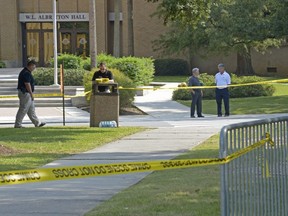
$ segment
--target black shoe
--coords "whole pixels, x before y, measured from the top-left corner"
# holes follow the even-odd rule
[[[14,126],[14,128],[24,128],[26,127],[20,126]]]
[[[229,117],[229,114],[225,114],[225,117]]]
[[[195,116],[191,116],[191,118],[195,118]]]
[[[204,116],[203,115],[199,115],[198,118],[204,118]]]
[[[218,117],[222,117],[222,115],[218,114]]]
[[[46,125],[46,123],[45,122],[41,122],[39,126],[37,127],[42,127]]]

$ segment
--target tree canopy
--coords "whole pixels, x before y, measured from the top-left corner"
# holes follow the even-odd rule
[[[283,0],[222,0],[218,1],[208,0],[160,0],[157,12],[159,17],[163,19],[165,25],[169,25],[171,30],[166,34],[162,35],[155,43],[158,48],[168,52],[179,52],[187,50],[191,53],[203,52],[208,53],[228,53],[231,51],[237,52],[237,68],[236,72],[239,74],[253,74],[254,72],[252,65],[251,56],[250,52],[252,48],[263,53],[268,47],[275,46],[280,46],[287,34],[287,14],[288,2]],[[158,2],[158,0],[146,0],[150,2]]]

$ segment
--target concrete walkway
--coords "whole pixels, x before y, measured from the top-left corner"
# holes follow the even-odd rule
[[[46,165],[47,167],[120,162],[165,159],[171,159],[201,143],[212,135],[220,131],[221,127],[228,124],[253,120],[270,117],[266,115],[232,116],[228,118],[219,118],[213,115],[208,115],[204,118],[200,118],[190,119],[189,108],[175,102],[171,101],[171,96],[172,90],[158,90],[142,97],[136,97],[135,105],[150,115],[140,116],[120,116],[120,126],[144,126],[156,129],[143,132],[129,136],[96,149],[80,154],[58,160]],[[79,216],[84,214],[120,191],[138,182],[150,173],[140,173],[136,174],[131,174],[83,179],[59,181],[48,182],[0,187],[0,214],[4,216],[37,216],[41,215],[50,216],[55,216],[72,215]],[[62,115],[61,108],[35,108],[40,118],[46,121],[48,126],[61,125],[62,119]],[[70,108],[66,110],[67,125],[82,125],[89,126],[89,114],[76,108]],[[9,127],[13,125],[15,113],[17,109],[0,109],[0,122],[2,127]],[[178,85],[174,83],[170,83],[165,87],[172,87]],[[30,123],[26,126],[33,126]]]

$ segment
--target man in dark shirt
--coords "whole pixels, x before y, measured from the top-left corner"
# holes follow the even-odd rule
[[[17,113],[14,127],[17,128],[23,128],[22,123],[23,120],[26,114],[28,114],[28,116],[32,122],[35,126],[36,127],[41,127],[45,125],[47,123],[42,122],[41,123],[35,113],[34,98],[33,93],[35,84],[34,79],[32,75],[32,71],[34,71],[36,67],[36,61],[32,60],[28,62],[27,67],[24,68],[20,73],[18,77],[18,87],[17,85],[18,92],[18,96],[20,101],[20,105]]]
[[[106,64],[102,62],[102,63],[99,64],[99,68],[100,70],[95,72],[93,76],[92,81],[94,81],[99,78],[109,78],[110,82],[111,82],[115,81],[113,79],[113,75],[111,71],[107,70]],[[107,87],[105,86],[99,86],[98,88],[99,92],[104,92],[108,90],[109,90],[108,85]]]
[[[192,118],[195,118],[194,113],[195,115],[195,106],[197,106],[197,113],[198,117],[204,117],[202,114],[202,101],[203,91],[200,89],[191,89],[192,99],[190,114],[191,119]],[[198,76],[199,78],[199,70],[198,68],[194,68],[192,71],[192,75],[189,79],[188,87],[189,86],[202,86],[203,84],[199,81]]]

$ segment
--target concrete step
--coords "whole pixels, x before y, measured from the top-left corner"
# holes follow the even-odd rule
[[[62,107],[63,105],[63,103],[62,98],[35,98],[35,105],[38,107]],[[7,99],[1,99],[0,107],[18,107],[19,105],[19,99],[17,98],[9,98]],[[65,98],[65,106],[67,107],[71,107],[72,105],[72,100],[69,98]]]
[[[7,80],[3,81],[5,80],[0,80],[0,87],[6,87],[17,88],[17,80],[15,81],[5,81]]]
[[[34,94],[52,94],[59,93],[61,92],[60,87],[48,86],[37,86],[36,85]],[[84,92],[84,87],[78,86],[68,86],[64,88],[65,94],[66,95],[71,95],[73,96],[77,94],[83,94]],[[18,93],[17,89],[17,85],[15,86],[1,86],[1,83],[0,85],[0,96],[3,95],[17,95]]]

